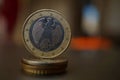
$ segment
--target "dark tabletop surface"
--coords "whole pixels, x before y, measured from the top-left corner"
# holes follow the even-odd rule
[[[112,48],[106,51],[75,51],[71,50],[67,53],[69,54],[67,58],[69,59],[69,63],[68,65],[67,72],[63,74],[56,75],[42,76],[31,76],[26,74],[22,72],[21,68],[20,61],[23,57],[31,56],[24,47],[25,46],[17,46],[14,44],[8,44],[0,47],[0,80],[120,80],[120,62],[120,52],[119,48]]]

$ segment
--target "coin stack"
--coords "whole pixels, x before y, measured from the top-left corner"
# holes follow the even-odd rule
[[[28,17],[25,22],[23,26],[23,28],[22,35],[24,44],[26,48],[36,59],[26,59],[26,58],[21,60],[22,69],[26,72],[32,74],[42,74],[40,75],[49,74],[55,74],[65,72],[67,67],[68,61],[66,58],[60,58],[59,54],[60,55],[66,51],[70,43],[71,37],[71,32],[70,27],[68,23],[60,13],[54,10],[48,9],[44,9],[36,11],[29,16]]]
[[[25,72],[31,74],[40,75],[55,74],[62,73],[66,71],[68,61],[66,60],[68,59],[22,59],[21,63],[22,67],[22,68]]]

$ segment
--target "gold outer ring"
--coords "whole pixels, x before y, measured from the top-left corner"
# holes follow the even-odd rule
[[[68,23],[63,17],[64,16],[60,15],[62,14],[54,10],[48,9],[41,9],[43,10],[39,10],[34,12],[26,19],[24,24],[23,27],[22,31],[23,41],[25,46],[29,52],[33,55],[38,58],[53,58],[58,56],[64,52],[65,52],[68,47],[70,43],[71,37],[71,31],[70,27]],[[33,22],[37,19],[43,16],[50,16],[55,18],[62,24],[64,31],[64,38],[60,46],[56,49],[52,51],[46,52],[44,52],[38,49],[34,46],[33,45],[30,39],[29,34],[29,30]]]

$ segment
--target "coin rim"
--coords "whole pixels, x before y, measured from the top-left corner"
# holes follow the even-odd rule
[[[22,67],[21,65],[21,67],[24,69],[39,69],[43,70],[48,69],[46,70],[52,69],[56,69],[54,70],[61,69],[67,68],[67,64],[55,65],[45,64],[47,65],[30,65],[23,62],[21,62]]]
[[[61,15],[62,14],[58,12],[58,11],[50,9],[40,9],[42,10],[38,10],[29,15],[26,19],[23,25],[22,32],[22,39],[27,50],[34,56],[38,58],[54,58],[60,55],[66,51],[70,44],[71,40],[71,30],[70,25],[69,25],[67,20]],[[66,43],[67,43],[65,47],[66,48],[62,48],[64,49],[62,50],[58,53],[54,55],[50,56],[43,56],[39,55],[32,51],[26,42],[25,39],[24,34],[25,34],[24,30],[25,31],[26,24],[28,24],[29,19],[36,14],[40,12],[44,12],[43,11],[53,12],[58,15],[63,19],[64,19],[65,22],[63,23],[66,24],[68,27],[70,32],[69,33],[69,38]],[[65,41],[64,38],[62,43]],[[35,49],[36,47],[32,45]],[[63,24],[63,26],[64,26],[64,25]],[[31,44],[32,44],[32,43],[31,42]],[[58,48],[59,48],[59,47],[58,46]],[[56,52],[56,51],[55,50],[55,52]]]
[[[63,60],[55,62],[57,61],[55,60],[53,60],[49,62],[47,61],[41,60],[35,61],[24,59],[22,59],[21,62],[22,65],[28,65],[36,67],[48,67],[46,66],[53,67],[63,67],[67,66],[68,62],[68,60],[67,59],[62,61]],[[48,60],[47,58],[46,60]],[[37,62],[37,63],[36,64],[36,62]]]
[[[23,71],[30,74],[41,75],[54,74],[62,73],[67,71],[66,68],[62,69],[54,70],[56,69],[47,70],[43,70],[39,69],[41,70],[37,69],[30,69],[26,68],[24,69],[23,67]]]
[[[36,65],[47,64],[47,65],[52,64],[67,64],[68,62],[69,61],[65,58],[60,59],[62,58],[58,59],[60,58],[57,59],[27,59],[23,58],[21,61],[28,64],[32,65]]]

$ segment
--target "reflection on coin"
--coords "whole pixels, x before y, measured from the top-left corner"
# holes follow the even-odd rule
[[[67,59],[64,58],[60,59],[62,58],[52,59],[24,59],[23,57],[22,62],[23,62],[27,64],[34,65],[39,65],[37,66],[41,65],[45,65],[54,64],[55,65],[56,64],[57,65],[62,64],[66,64],[68,62]]]
[[[62,17],[60,13],[54,10],[48,9],[41,9],[43,10],[39,10],[31,14],[26,20],[23,27],[23,38],[25,45],[28,50],[29,51],[35,56],[39,58],[52,58],[56,57],[62,53],[66,50],[70,42],[71,36],[71,32],[70,27],[66,20]]]

